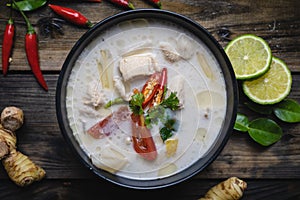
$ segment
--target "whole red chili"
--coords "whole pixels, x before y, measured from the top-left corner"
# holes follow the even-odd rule
[[[54,12],[62,17],[68,21],[79,26],[90,28],[94,25],[84,16],[84,15],[77,11],[73,9],[56,5],[50,4],[47,5],[54,11]]]
[[[159,0],[146,0],[149,2],[153,4],[159,8],[161,9],[162,7],[161,1]]]
[[[25,36],[25,49],[28,62],[34,75],[38,82],[43,88],[44,90],[48,91],[48,87],[41,71],[39,62],[38,45],[37,35],[32,25],[27,17],[22,10],[21,11],[15,2],[14,0],[13,2],[16,7],[17,7],[24,19],[26,23],[27,27],[27,32]]]
[[[8,70],[9,62],[13,45],[14,36],[15,32],[15,27],[12,18],[10,18],[6,26],[3,38],[2,51],[2,65],[3,75],[6,75]]]
[[[110,2],[117,5],[122,7],[131,9],[135,9],[134,5],[130,2],[127,0],[109,0]]]
[[[25,48],[27,59],[32,71],[36,78],[39,84],[47,91],[48,91],[48,87],[41,71],[40,68],[39,62],[38,47],[37,35],[33,28],[32,29],[28,29],[28,30],[25,36]]]

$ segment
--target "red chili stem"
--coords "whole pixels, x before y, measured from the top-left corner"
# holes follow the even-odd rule
[[[146,0],[157,7],[161,9],[162,7],[162,5],[160,0]]]
[[[110,2],[119,6],[130,9],[135,9],[134,5],[130,2],[127,0],[109,0]]]
[[[14,38],[15,32],[15,28],[14,23],[12,18],[10,17],[7,23],[4,34],[3,38],[2,51],[2,68],[4,77],[7,74],[9,63],[10,58],[12,50]]]
[[[75,10],[67,7],[57,6],[59,5],[48,4],[48,5],[54,12],[68,21],[76,25],[83,27],[91,28],[93,25],[83,14],[78,11]]]
[[[46,82],[43,76],[42,72],[40,68],[39,62],[38,47],[37,35],[34,31],[34,33],[30,32],[27,32],[25,36],[25,49],[28,62],[34,75],[38,82],[43,88],[44,90],[48,91],[48,87]]]

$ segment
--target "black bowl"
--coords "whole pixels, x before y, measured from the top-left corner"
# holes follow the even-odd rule
[[[107,18],[101,21],[94,26],[83,35],[74,46],[67,57],[62,68],[57,84],[56,99],[56,106],[58,122],[62,133],[68,143],[85,166],[92,171],[98,176],[104,179],[124,187],[140,189],[152,189],[170,186],[186,180],[192,177],[200,172],[215,160],[226,144],[232,131],[236,117],[238,101],[238,93],[236,79],[230,62],[223,49],[210,33],[204,28],[196,22],[182,15],[168,11],[156,9],[135,9],[137,10],[128,11],[117,14]],[[119,176],[100,169],[94,166],[85,152],[78,143],[72,132],[66,112],[66,87],[68,83],[69,77],[73,67],[77,59],[86,46],[90,44],[97,35],[101,34],[111,27],[126,20],[138,19],[136,18],[149,18],[157,20],[163,20],[172,22],[178,24],[183,28],[189,31],[202,41],[206,45],[218,62],[223,74],[225,81],[227,96],[227,100],[226,115],[219,134],[217,138],[206,154],[196,162],[186,169],[174,175],[164,178],[152,180],[139,180],[131,179]]]

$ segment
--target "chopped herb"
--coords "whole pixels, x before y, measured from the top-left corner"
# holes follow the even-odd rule
[[[134,94],[129,102],[129,106],[131,110],[134,114],[141,115],[144,113],[143,109],[142,104],[144,100],[144,97],[142,93],[137,93],[135,94]]]
[[[174,110],[178,110],[180,108],[179,101],[178,97],[176,96],[176,92],[171,92],[170,96],[162,101],[160,105],[166,108],[169,108],[174,111]]]
[[[157,124],[159,120],[163,122],[165,117],[165,108],[159,105],[155,106],[151,108],[147,111],[147,115],[145,117],[145,123],[147,127],[147,128],[151,128],[152,126],[152,124]]]
[[[173,135],[173,131],[175,131],[174,124],[175,126],[176,120],[174,119],[168,119],[164,125],[165,125],[164,127],[160,129],[160,135],[163,141],[164,142]]]

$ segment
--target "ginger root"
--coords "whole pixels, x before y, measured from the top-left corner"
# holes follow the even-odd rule
[[[226,180],[214,186],[206,193],[204,197],[203,197],[198,200],[239,200],[243,195],[244,190],[247,188],[247,183],[240,179],[236,177],[231,177]]]
[[[0,136],[0,159],[6,171],[11,180],[19,186],[25,186],[29,185],[34,182],[42,179],[46,174],[43,168],[37,165],[32,161],[24,154],[17,150],[16,142],[17,142],[15,131],[20,128],[23,124],[24,118],[22,109],[12,106],[5,108],[1,113]]]

